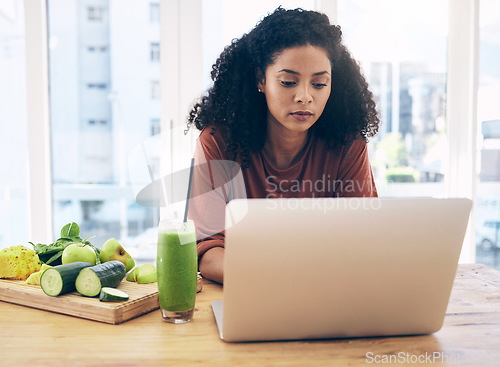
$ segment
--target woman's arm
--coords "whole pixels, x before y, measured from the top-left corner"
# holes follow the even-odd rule
[[[225,208],[227,200],[222,189],[216,181],[219,172],[217,172],[215,179],[212,168],[214,162],[217,167],[217,155],[204,148],[200,140],[198,140],[195,152],[195,166],[193,171],[192,188],[189,208],[188,217],[194,221],[197,235],[198,268],[204,278],[216,281],[222,283],[224,243]]]
[[[209,250],[201,257],[199,265],[199,269],[203,277],[223,284],[223,266],[224,252],[224,248],[220,247],[214,247]]]
[[[338,177],[341,184],[337,192],[337,196],[342,197],[377,197],[378,195],[372,171],[371,165],[369,160],[367,144],[363,139],[358,139],[351,145],[343,155],[339,168]]]
[[[189,209],[189,218],[195,222],[197,237],[197,245],[199,261],[199,270],[205,278],[222,283],[223,277],[224,233],[225,227],[225,206],[231,200],[237,198],[246,198],[246,194],[244,182],[239,165],[230,161],[224,153],[225,147],[224,143],[221,139],[220,133],[212,135],[205,129],[198,139],[195,154],[195,166],[193,174],[191,197]]]

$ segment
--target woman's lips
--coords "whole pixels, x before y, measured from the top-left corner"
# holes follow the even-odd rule
[[[300,121],[305,121],[312,117],[313,115],[311,112],[307,111],[297,111],[290,114],[296,119]]]

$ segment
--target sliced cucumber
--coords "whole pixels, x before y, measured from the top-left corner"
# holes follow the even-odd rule
[[[107,287],[103,287],[100,292],[99,299],[101,301],[125,301],[129,299],[129,295],[126,293],[122,291],[115,288]]]
[[[78,276],[75,283],[76,289],[79,293],[85,296],[92,297],[98,296],[103,287],[110,287],[114,288],[118,286],[123,279],[126,273],[125,265],[119,261],[113,260],[83,269]]]
[[[50,296],[56,296],[71,292],[75,290],[75,280],[82,269],[93,266],[91,263],[83,262],[75,262],[56,266],[46,269],[41,276],[40,281],[40,286],[45,293]]]

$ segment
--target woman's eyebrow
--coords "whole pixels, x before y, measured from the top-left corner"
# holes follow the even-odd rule
[[[284,72],[289,73],[295,75],[300,75],[300,73],[296,71],[288,69],[283,69],[279,71],[278,70],[278,74],[280,72]],[[313,76],[317,76],[327,74],[329,75],[330,74],[327,70],[319,72],[313,74]]]

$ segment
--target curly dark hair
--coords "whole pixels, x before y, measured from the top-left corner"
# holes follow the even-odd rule
[[[211,76],[213,84],[193,107],[188,117],[188,127],[193,124],[200,130],[208,126],[212,127],[212,134],[215,128],[224,127],[227,151],[235,161],[239,153],[243,167],[249,167],[249,154],[263,149],[266,136],[267,106],[265,96],[257,90],[257,71],[265,72],[268,66],[273,64],[277,56],[287,48],[309,45],[320,47],[327,51],[332,67],[332,84],[331,93],[323,113],[309,131],[325,141],[329,148],[351,143],[361,135],[366,140],[376,134],[380,123],[373,96],[359,66],[342,43],[342,33],[339,26],[331,25],[328,17],[322,13],[300,9],[287,10],[280,7],[260,21],[253,30],[238,39],[234,39],[224,50],[212,67]]]

